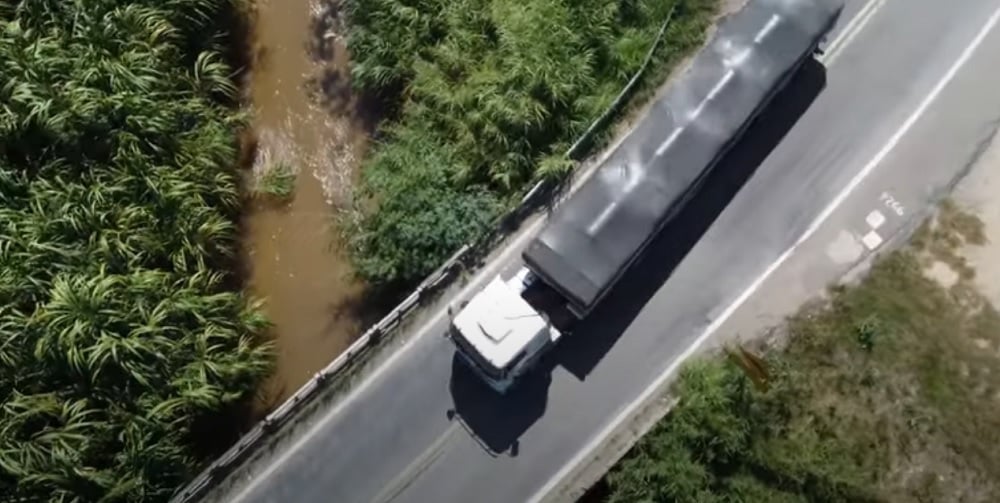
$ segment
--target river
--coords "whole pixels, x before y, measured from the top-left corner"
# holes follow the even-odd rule
[[[350,89],[348,75],[349,56],[339,35],[336,3],[313,0],[257,0],[252,33],[252,61],[247,90],[257,148],[253,171],[258,176],[268,165],[268,160],[280,160],[295,172],[293,196],[283,202],[252,200],[244,215],[244,262],[248,268],[250,294],[265,300],[264,310],[273,324],[272,333],[277,352],[276,371],[261,390],[257,411],[269,409],[295,391],[359,336],[364,287],[351,277],[351,269],[334,225],[336,212],[350,205],[350,193],[358,159],[364,155],[369,128]]]

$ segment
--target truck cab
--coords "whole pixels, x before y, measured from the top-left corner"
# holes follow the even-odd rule
[[[529,369],[541,354],[562,336],[562,332],[553,325],[547,316],[533,307],[525,298],[525,294],[532,291],[538,279],[527,269],[522,267],[509,281],[497,275],[455,315],[452,311],[448,336],[458,348],[458,353],[469,366],[496,391],[504,394],[520,376]]]

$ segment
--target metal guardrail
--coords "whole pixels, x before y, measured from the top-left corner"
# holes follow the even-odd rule
[[[491,248],[497,237],[505,235],[508,230],[538,208],[538,203],[549,196],[560,180],[546,179],[534,184],[524,195],[517,206],[496,220],[487,234],[475,242],[464,245],[418,285],[414,291],[338,356],[242,437],[234,445],[215,460],[192,481],[173,496],[169,503],[188,503],[202,496],[215,484],[222,480],[266,439],[283,425],[306,403],[324,389],[324,385],[365,354],[387,334],[397,327],[404,318],[450,279],[453,272],[468,261],[475,252]],[[594,140],[595,136],[623,107],[647,71],[673,17],[677,1],[671,8],[641,66],[603,114],[592,122],[565,154],[570,160],[576,160]]]

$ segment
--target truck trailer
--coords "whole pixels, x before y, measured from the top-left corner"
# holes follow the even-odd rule
[[[454,343],[461,358],[496,391],[503,393],[551,347],[572,330],[572,325],[592,312],[665,225],[673,219],[694,195],[709,173],[753,121],[807,60],[815,56],[843,10],[843,0],[751,0],[740,10],[720,23],[710,42],[692,58],[691,63],[625,139],[578,189],[555,207],[543,229],[529,241],[521,256],[524,265],[507,279],[499,274],[467,302],[449,309],[450,323],[447,335]]]

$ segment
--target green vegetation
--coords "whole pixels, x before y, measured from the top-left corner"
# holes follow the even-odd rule
[[[829,301],[803,308],[787,325],[787,346],[767,355],[767,390],[756,390],[748,377],[755,374],[718,359],[695,362],[683,374],[675,390],[681,403],[643,439],[605,479],[608,502],[664,501],[696,502],[729,501],[882,501],[905,502],[998,501],[1000,494],[1000,401],[1000,315],[963,278],[948,289],[927,274],[930,263],[960,256],[960,247],[984,242],[981,223],[946,203],[936,222],[928,223],[915,237],[913,247],[883,257],[860,284],[833,288]]]
[[[265,166],[260,176],[255,182],[253,188],[255,194],[261,197],[266,197],[284,201],[291,197],[294,191],[296,176],[295,172],[288,163],[281,161],[275,161]]]
[[[203,463],[193,437],[224,409],[247,397],[270,366],[269,350],[257,340],[266,320],[234,288],[240,279],[232,276],[237,239],[233,222],[240,206],[236,175],[236,130],[243,122],[230,108],[236,91],[222,53],[220,21],[231,17],[233,7],[224,0],[0,0],[0,401],[0,499],[7,501],[163,501]]]
[[[627,503],[642,501],[710,502],[739,501],[752,502],[869,501],[863,470],[853,463],[847,451],[819,425],[798,420],[802,390],[797,388],[793,369],[772,369],[772,385],[767,392],[756,391],[738,367],[719,360],[697,362],[684,369],[676,391],[682,399],[671,415],[642,440],[607,478],[611,489],[609,501]]]
[[[670,9],[676,8],[646,84],[659,82],[678,59],[701,43],[717,4],[716,0],[540,0],[528,2],[509,0],[349,0],[350,33],[348,43],[354,59],[353,80],[360,89],[381,97],[390,109],[390,118],[381,126],[380,142],[363,165],[363,179],[359,190],[365,209],[348,230],[357,272],[374,286],[399,286],[418,281],[467,241],[481,234],[505,208],[512,206],[528,183],[542,177],[563,175],[574,164],[563,156],[568,147],[609,105],[643,61]]]

